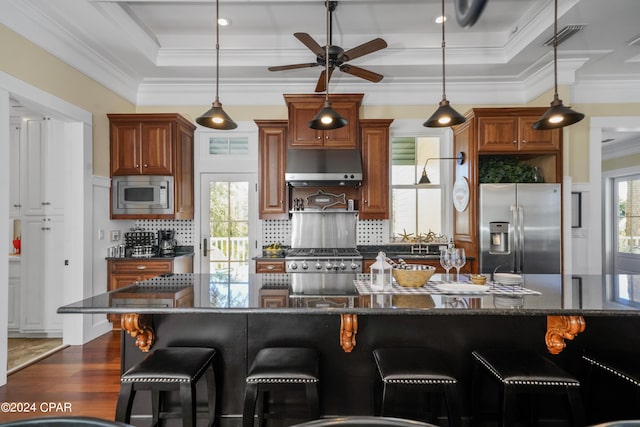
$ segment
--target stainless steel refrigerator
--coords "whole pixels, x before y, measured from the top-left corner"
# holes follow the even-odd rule
[[[560,184],[480,184],[480,253],[479,268],[481,273],[492,273],[493,271],[538,274],[561,274],[561,189]]]

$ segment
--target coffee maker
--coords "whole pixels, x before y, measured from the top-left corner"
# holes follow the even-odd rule
[[[173,230],[158,230],[158,255],[162,256],[173,255],[175,254],[175,248],[177,243],[174,237],[175,231]]]

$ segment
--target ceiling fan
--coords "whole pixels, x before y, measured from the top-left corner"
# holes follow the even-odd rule
[[[335,68],[337,68],[341,71],[372,82],[378,82],[382,80],[384,76],[369,70],[349,64],[347,62],[370,53],[380,50],[387,47],[387,43],[382,38],[377,38],[348,50],[345,51],[342,47],[333,45],[332,41],[333,13],[337,6],[338,1],[328,1],[328,6],[330,13],[328,24],[329,43],[328,56],[328,64],[326,62],[326,47],[321,46],[307,33],[298,32],[293,35],[316,55],[316,62],[269,67],[269,71],[279,71],[320,66],[324,68],[318,80],[315,90],[315,92],[324,92],[326,89],[326,84],[328,80],[325,77],[326,64],[328,66],[329,80]]]

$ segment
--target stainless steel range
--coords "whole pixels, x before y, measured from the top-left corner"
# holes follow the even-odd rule
[[[292,249],[286,254],[286,272],[291,273],[358,273],[362,272],[362,257],[356,247],[356,212],[340,210],[307,210],[292,213]]]

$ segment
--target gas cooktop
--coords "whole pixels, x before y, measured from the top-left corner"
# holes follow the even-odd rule
[[[356,248],[293,248],[286,254],[286,272],[306,272],[310,273],[327,272],[341,272],[348,271],[357,273],[362,271],[362,256]]]

